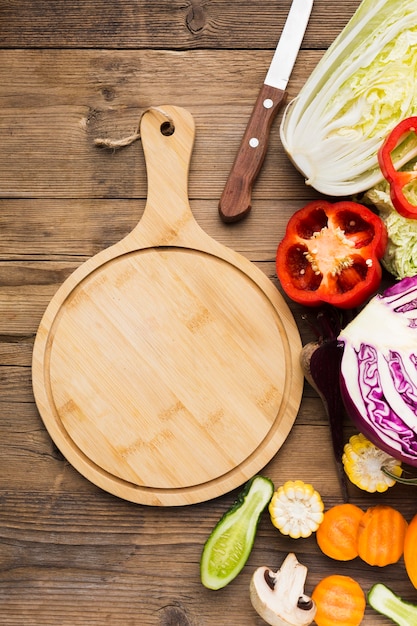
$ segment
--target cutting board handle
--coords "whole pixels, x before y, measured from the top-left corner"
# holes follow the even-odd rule
[[[144,213],[138,225],[131,234],[143,242],[143,234],[152,245],[171,245],[180,244],[185,235],[189,244],[190,230],[198,229],[190,208],[188,197],[188,176],[195,135],[195,126],[193,116],[185,109],[169,105],[149,109],[143,114],[140,126],[140,135],[146,162],[148,192]]]

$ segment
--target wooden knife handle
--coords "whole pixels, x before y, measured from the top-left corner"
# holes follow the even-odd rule
[[[252,188],[264,160],[267,150],[271,125],[280,107],[284,104],[287,92],[264,84],[260,91],[244,134],[242,141],[219,202],[219,212],[223,222],[232,222],[240,220],[247,215],[251,208],[251,198]]]

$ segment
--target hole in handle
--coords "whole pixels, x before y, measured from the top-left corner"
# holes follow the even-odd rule
[[[164,121],[161,125],[160,127],[160,131],[162,135],[167,136],[171,136],[175,131],[175,127],[172,121]]]

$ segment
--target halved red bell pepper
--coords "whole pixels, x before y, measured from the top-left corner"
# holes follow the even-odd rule
[[[417,133],[417,117],[413,116],[403,120],[389,133],[378,152],[378,161],[382,172],[390,187],[390,196],[394,207],[401,216],[408,218],[417,219],[417,205],[410,203],[404,192],[406,187],[413,181],[417,179],[417,170],[405,171],[397,171],[392,160],[392,152],[401,142],[405,136],[412,132]]]
[[[387,244],[387,230],[381,218],[363,205],[350,201],[331,202],[317,199],[295,213],[288,222],[285,236],[277,248],[276,263],[277,274],[284,292],[293,300],[307,306],[317,306],[327,303],[344,309],[357,307],[376,291],[381,281],[382,269],[379,261],[383,255]]]

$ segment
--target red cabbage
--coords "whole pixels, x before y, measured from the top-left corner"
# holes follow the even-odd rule
[[[343,355],[341,365],[341,392],[346,411],[359,430],[376,445],[394,457],[417,467],[417,277],[405,278],[372,299],[338,336],[343,345]]]

